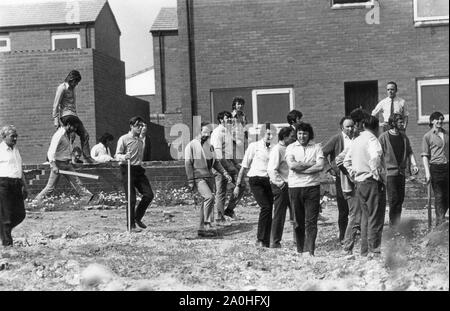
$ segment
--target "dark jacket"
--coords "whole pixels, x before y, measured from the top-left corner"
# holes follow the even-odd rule
[[[322,153],[323,151],[324,156],[329,162],[331,167],[335,172],[338,176],[339,170],[335,162],[335,158],[344,150],[344,141],[342,132],[339,132],[339,133],[331,137],[325,144],[322,148]]]
[[[408,161],[407,162],[408,157],[412,154],[412,151],[409,140],[406,135],[401,132],[398,134],[402,136],[404,145],[404,151],[401,163],[398,163],[395,155],[394,150],[390,142],[389,136],[389,132],[387,131],[380,135],[379,139],[383,152],[387,176],[392,176],[405,175],[406,166]]]

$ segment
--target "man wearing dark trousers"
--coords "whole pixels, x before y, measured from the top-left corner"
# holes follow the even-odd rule
[[[363,122],[364,131],[354,140],[349,150],[344,159],[344,166],[352,178],[356,183],[356,192],[361,208],[361,256],[375,257],[380,255],[386,204],[385,203],[385,175],[382,156],[382,148],[376,136],[378,130],[379,122],[377,118],[373,116],[369,116]]]
[[[383,157],[385,162],[387,179],[387,193],[389,205],[389,222],[391,227],[396,226],[400,220],[405,193],[405,180],[407,165],[410,163],[412,167],[411,171],[414,175],[418,173],[418,169],[414,155],[408,138],[404,132],[404,126],[403,115],[395,113],[393,116],[389,117],[388,122],[390,130],[381,134],[379,138],[380,143],[383,150]]]
[[[335,177],[335,183],[338,213],[339,241],[342,244],[344,240],[346,228],[348,223],[349,208],[347,201],[344,196],[341,185],[340,171],[336,164],[335,159],[342,151],[350,146],[353,133],[354,123],[350,116],[346,116],[341,119],[339,124],[340,124],[341,131],[329,139],[322,148],[323,155],[328,161],[330,168],[326,171]]]
[[[0,236],[3,247],[13,246],[12,229],[22,222],[25,217],[25,212],[24,201],[27,197],[28,193],[26,180],[22,170],[22,160],[19,151],[16,146],[18,136],[16,128],[12,125],[2,127],[0,134],[3,141],[0,144]]]
[[[449,167],[448,163],[449,159],[449,138],[448,131],[443,128],[444,116],[441,112],[433,112],[430,116],[430,124],[431,130],[424,135],[422,142],[422,154],[421,154],[424,166],[427,184],[431,182],[435,198],[436,226],[438,226],[445,221],[445,214],[447,213],[449,206]]]
[[[280,248],[283,232],[287,208],[289,208],[290,219],[293,223],[293,217],[292,210],[290,205],[288,189],[288,180],[289,168],[286,162],[285,155],[287,146],[296,140],[295,135],[295,130],[291,127],[283,127],[278,134],[278,144],[274,146],[270,154],[268,166],[267,170],[270,180],[274,203],[274,208],[271,232],[271,248]]]
[[[130,225],[133,231],[136,231],[136,224],[145,230],[146,226],[142,221],[142,219],[145,214],[146,210],[153,199],[154,195],[150,184],[145,174],[145,170],[142,166],[141,167],[144,149],[144,143],[140,137],[141,131],[145,124],[143,118],[136,116],[131,118],[129,122],[130,126],[130,132],[120,137],[117,144],[116,154],[115,156],[118,161],[121,161],[120,167],[123,185],[128,200],[128,186],[127,165],[126,161],[130,160],[131,167],[130,172],[130,180],[131,184],[130,197],[130,201],[131,209],[130,214],[131,223]],[[142,199],[135,210],[136,200],[136,189],[142,194]],[[127,208],[127,223],[129,218]]]
[[[271,142],[275,129],[272,130],[269,123],[267,123],[261,140],[251,143],[245,153],[237,179],[236,186],[234,190],[235,196],[238,196],[245,171],[248,169],[248,173],[250,188],[256,201],[261,208],[259,216],[257,234],[257,246],[264,247],[270,247],[270,239],[272,220],[273,197],[270,184],[269,176],[267,172],[267,168],[270,152],[272,148]]]

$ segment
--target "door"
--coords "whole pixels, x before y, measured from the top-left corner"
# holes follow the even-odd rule
[[[346,82],[344,83],[345,105],[345,114],[349,115],[351,111],[357,108],[361,108],[365,110],[370,113],[374,109],[378,102],[378,80],[372,81],[364,81]]]

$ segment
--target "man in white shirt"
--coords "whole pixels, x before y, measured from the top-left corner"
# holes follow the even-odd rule
[[[3,140],[0,144],[0,236],[3,247],[13,246],[13,241],[11,233],[13,228],[22,222],[26,215],[24,204],[24,200],[28,197],[27,183],[22,170],[22,160],[18,149],[16,146],[18,136],[16,128],[12,125],[2,127],[0,134]]]
[[[47,154],[48,160],[51,166],[50,175],[47,184],[41,192],[37,195],[33,201],[33,204],[40,205],[45,197],[53,193],[61,175],[58,170],[75,171],[71,162],[72,156],[72,151],[73,147],[70,140],[70,134],[77,131],[77,127],[81,124],[78,118],[74,116],[68,116],[61,120],[62,124],[54,134],[52,137],[50,145]],[[92,193],[85,188],[78,176],[64,175],[69,183],[82,198],[82,203],[89,203],[94,197]]]
[[[91,150],[91,157],[96,161],[100,163],[104,163],[107,162],[112,161],[115,159],[111,156],[110,145],[114,139],[112,135],[108,133],[104,133],[99,139],[99,143],[94,146]]]
[[[266,247],[270,247],[270,238],[272,219],[272,215],[273,199],[267,167],[269,160],[270,151],[272,150],[271,142],[273,135],[273,131],[268,123],[265,128],[264,135],[262,139],[256,142],[251,143],[245,153],[237,179],[236,186],[234,190],[235,196],[238,196],[240,189],[240,185],[246,170],[248,169],[247,175],[249,178],[250,189],[252,192],[256,201],[261,208],[259,216],[257,234],[257,246]]]
[[[381,251],[381,241],[386,207],[385,192],[385,187],[386,179],[382,156],[383,152],[380,143],[375,135],[378,130],[379,121],[375,116],[370,116],[363,121],[364,130],[353,142],[349,151],[345,156],[343,164],[351,177],[356,183],[356,193],[358,197],[361,208],[361,255],[371,257],[378,256]]]
[[[219,112],[217,118],[219,124],[213,131],[211,135],[211,143],[216,153],[216,157],[220,162],[222,166],[233,179],[233,181],[236,181],[240,167],[234,158],[234,144],[231,130],[231,113],[227,111]],[[213,169],[215,177],[216,190],[215,199],[215,209],[217,213],[216,223],[222,224],[226,221],[224,215],[235,219],[235,214],[234,209],[244,194],[245,188],[245,183],[242,179],[242,182],[237,193],[233,192],[231,193],[227,207],[225,207],[226,196],[228,181],[221,173]]]
[[[394,113],[398,113],[402,115],[404,122],[404,128],[406,129],[408,121],[408,116],[409,114],[405,100],[397,96],[396,95],[398,90],[396,82],[390,80],[386,86],[388,96],[379,102],[373,110],[372,112],[372,116],[377,116],[381,112],[383,116],[383,122],[380,123],[380,129],[384,131],[389,130],[388,120]]]
[[[324,156],[320,144],[314,144],[314,134],[312,126],[307,123],[301,123],[296,125],[297,141],[291,144],[287,147],[285,156],[289,169],[288,181],[290,202],[294,216],[294,224],[296,236],[297,252],[308,257],[314,256],[315,248],[315,242],[317,235],[317,224],[320,207],[320,173],[323,169],[324,165]]]
[[[280,248],[283,232],[287,208],[289,208],[290,220],[293,221],[293,215],[289,200],[288,181],[289,168],[285,158],[286,147],[296,140],[295,131],[291,126],[280,129],[278,136],[278,144],[275,145],[270,153],[268,166],[267,170],[270,180],[274,203],[274,208],[271,232],[271,239],[270,248]],[[294,241],[295,239],[295,232],[294,234]]]

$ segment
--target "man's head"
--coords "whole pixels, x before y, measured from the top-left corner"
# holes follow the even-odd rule
[[[113,135],[109,133],[105,132],[107,133],[105,133],[100,137],[99,142],[103,144],[104,146],[108,146],[114,139]]]
[[[241,96],[237,96],[233,98],[232,104],[232,108],[233,110],[242,111],[245,104],[245,100]]]
[[[303,115],[300,111],[296,110],[293,110],[289,112],[287,116],[287,122],[291,125],[293,125],[301,123],[301,119],[303,116]]]
[[[389,117],[388,122],[389,126],[391,129],[400,130],[404,129],[404,119],[402,115],[398,113],[394,113],[393,115]]]
[[[364,129],[370,131],[375,135],[378,133],[379,124],[379,120],[377,117],[370,115],[370,116],[366,118],[362,121]]]
[[[81,148],[77,146],[75,147],[74,147],[72,152],[73,156],[76,160],[80,160],[82,153]]]
[[[431,114],[429,118],[429,126],[437,129],[441,129],[443,125],[444,117],[444,116],[441,112],[437,112],[437,111]]]
[[[3,141],[11,148],[12,148],[16,145],[18,136],[17,131],[14,125],[8,125],[3,127],[2,127],[0,131],[0,135]]]
[[[81,121],[75,116],[69,116],[62,119],[61,120],[63,126],[66,130],[67,134],[68,133],[76,132],[79,127],[81,123]]]
[[[262,129],[261,134],[261,136],[263,140],[266,144],[269,143],[271,143],[274,136],[274,133],[276,133],[276,129],[273,125],[273,129],[271,123],[266,123]]]
[[[295,130],[291,127],[284,127],[279,131],[278,135],[278,139],[281,143],[281,141],[287,146],[296,140],[296,134]]]
[[[395,98],[397,91],[398,90],[396,82],[392,81],[391,81],[387,83],[386,87],[387,93],[390,98]]]
[[[350,114],[350,118],[353,120],[354,124],[354,131],[353,135],[357,136],[362,130],[363,132],[363,120],[368,118],[370,115],[369,113],[361,108],[357,108],[353,110],[352,110]]]
[[[211,124],[208,122],[202,122],[201,125],[201,131],[200,136],[201,142],[202,144],[208,140],[210,138],[212,130],[211,128]]]
[[[340,122],[340,127],[343,133],[349,137],[351,138],[353,136],[354,128],[354,123],[351,117],[350,116],[346,116],[342,118]]]
[[[217,116],[218,123],[224,125],[232,123],[231,122],[232,116],[230,112],[226,111],[221,111],[223,112],[219,112]]]
[[[296,129],[297,139],[302,146],[306,146],[313,138],[314,140],[314,134],[312,126],[308,123],[301,123],[296,125]]]
[[[65,80],[69,85],[69,86],[73,88],[78,85],[78,84],[81,80],[81,76],[78,70],[73,70],[72,71],[71,70]]]
[[[145,123],[143,118],[139,116],[133,116],[129,121],[130,126],[130,130],[134,136],[139,136],[143,127]]]

